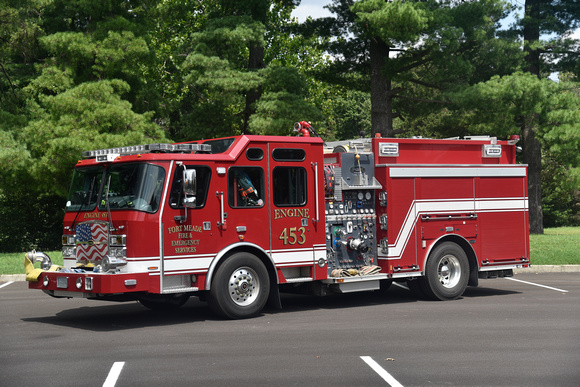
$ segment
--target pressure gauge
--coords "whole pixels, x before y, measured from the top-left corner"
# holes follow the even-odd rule
[[[363,200],[364,196],[363,192],[359,192],[358,195],[358,200]]]
[[[370,200],[372,196],[370,192],[366,192],[365,196],[366,200]]]

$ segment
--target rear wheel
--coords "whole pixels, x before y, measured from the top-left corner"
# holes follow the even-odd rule
[[[267,302],[270,286],[269,276],[266,268],[260,259],[253,255],[248,253],[236,253],[227,259],[217,270],[212,282],[208,300],[210,308],[216,313],[225,317],[233,319],[246,318],[257,315],[263,308]]]
[[[469,265],[466,253],[460,246],[452,242],[444,242],[435,248],[430,255],[426,267],[426,272],[424,277],[420,279],[420,286],[424,293],[430,298],[437,300],[453,300],[459,298],[466,289],[469,277]]]

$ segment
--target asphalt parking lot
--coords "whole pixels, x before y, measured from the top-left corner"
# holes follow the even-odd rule
[[[580,378],[580,273],[526,274],[507,279],[481,280],[479,288],[469,288],[460,300],[448,302],[420,301],[403,286],[394,285],[385,293],[359,293],[318,298],[292,295],[283,296],[283,311],[267,310],[255,319],[233,321],[216,319],[205,304],[194,298],[178,311],[160,313],[150,311],[136,303],[118,303],[71,299],[54,299],[42,293],[28,289],[25,282],[0,282],[0,386],[40,385],[45,386],[155,386],[159,385],[216,386],[293,386],[578,386]]]

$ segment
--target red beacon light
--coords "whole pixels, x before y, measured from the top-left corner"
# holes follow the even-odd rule
[[[312,126],[308,122],[304,121],[301,121],[294,124],[294,132],[297,132],[298,137],[299,136],[306,137],[310,137],[310,131],[312,130]]]
[[[520,140],[520,136],[518,135],[510,135],[508,142],[508,144],[513,145],[517,144]]]

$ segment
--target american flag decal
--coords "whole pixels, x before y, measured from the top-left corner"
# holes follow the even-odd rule
[[[107,225],[104,223],[82,223],[77,225],[76,229],[77,247],[77,262],[84,263],[101,261],[107,250]]]

